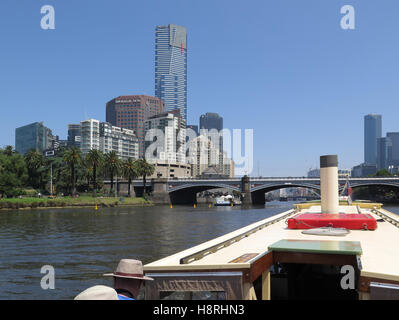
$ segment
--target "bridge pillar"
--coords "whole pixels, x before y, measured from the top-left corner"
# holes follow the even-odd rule
[[[170,197],[168,191],[168,179],[164,178],[158,178],[156,179],[152,179],[151,181],[153,188],[151,199],[152,200],[154,204],[170,204]]]
[[[241,200],[243,205],[251,205],[252,203],[252,198],[250,190],[250,179],[249,177],[245,175],[241,180]]]

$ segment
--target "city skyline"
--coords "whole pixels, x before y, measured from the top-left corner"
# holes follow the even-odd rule
[[[302,4],[266,4],[254,2],[261,10],[255,13],[241,4],[236,3],[226,10],[222,2],[215,4],[204,2],[201,6],[193,4],[189,7],[178,1],[172,2],[181,6],[175,12],[164,4],[154,1],[139,6],[144,11],[149,12],[157,6],[160,10],[148,18],[130,22],[123,19],[134,6],[123,3],[112,12],[110,3],[96,9],[92,17],[85,16],[90,4],[79,4],[81,11],[72,11],[76,19],[69,21],[73,6],[54,1],[57,23],[54,31],[42,31],[38,25],[39,9],[37,5],[22,0],[19,4],[1,3],[1,21],[15,27],[0,30],[5,50],[0,54],[1,67],[4,71],[0,77],[3,94],[4,114],[1,121],[0,145],[14,145],[14,128],[40,121],[53,130],[53,134],[66,138],[68,124],[91,118],[105,120],[104,104],[118,95],[153,94],[154,27],[172,22],[186,27],[190,37],[190,58],[188,72],[188,123],[196,124],[201,114],[214,111],[224,118],[226,128],[254,128],[254,175],[273,176],[282,175],[303,176],[310,167],[318,166],[316,160],[320,154],[340,154],[340,167],[347,168],[363,162],[363,115],[370,113],[382,114],[384,118],[383,132],[399,131],[396,124],[398,95],[397,62],[394,58],[397,47],[391,30],[398,23],[393,14],[398,5],[392,4],[380,8],[375,4],[354,3],[358,20],[355,30],[345,31],[339,27],[341,1],[321,5],[314,1],[305,1],[314,11]],[[281,21],[272,15],[264,20],[265,12],[284,12],[283,28],[277,27]],[[101,19],[107,12],[112,18],[121,17],[118,23],[110,24]],[[24,12],[24,20],[20,15],[13,20],[3,13],[11,11]],[[250,24],[237,26],[234,22],[240,13]],[[134,45],[128,45],[124,40],[130,32]],[[372,25],[371,21],[383,16],[384,23]],[[224,9],[226,20],[221,22],[218,16]],[[114,45],[112,51],[104,46],[111,41]],[[207,17],[208,24],[202,24],[201,14]],[[214,7],[214,12],[207,12],[206,5]],[[30,98],[21,99],[21,91]],[[12,42],[16,36],[21,40],[17,43]],[[80,47],[79,51],[70,51],[75,47]],[[254,13],[254,19],[247,18]]]

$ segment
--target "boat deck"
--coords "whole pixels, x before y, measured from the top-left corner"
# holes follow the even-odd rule
[[[198,271],[205,270],[229,270],[250,268],[252,262],[256,260],[261,256],[269,252],[269,247],[281,240],[301,240],[345,242],[349,241],[360,242],[362,254],[360,255],[361,269],[361,276],[371,278],[399,281],[399,235],[399,217],[385,210],[379,209],[380,205],[376,204],[377,211],[369,204],[365,205],[359,204],[360,208],[354,205],[350,206],[339,206],[340,213],[359,213],[370,214],[379,221],[375,231],[351,230],[349,234],[344,236],[307,235],[302,233],[303,230],[293,229],[288,229],[286,220],[296,214],[303,213],[320,213],[321,209],[320,205],[308,205],[298,206],[296,210],[290,210],[263,220],[170,256],[148,264],[144,266],[145,272],[185,271],[194,270]]]

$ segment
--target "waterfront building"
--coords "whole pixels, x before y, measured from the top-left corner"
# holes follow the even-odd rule
[[[351,176],[355,178],[363,177],[367,177],[373,175],[377,172],[377,165],[375,164],[367,164],[363,163],[359,165],[352,168],[352,171]]]
[[[156,144],[157,148],[150,153],[152,154],[145,155],[147,159],[166,161],[178,163],[186,163],[186,125],[180,114],[179,108],[172,111],[159,114],[148,118],[145,122],[145,129],[146,133],[145,140],[145,146],[146,150],[150,150],[152,145]]]
[[[95,150],[100,150],[100,122],[97,120],[93,119],[89,119],[87,120],[81,121],[81,139],[80,148],[83,155],[87,154],[90,150],[97,149]]]
[[[234,168],[235,170],[235,165],[234,161],[230,158],[228,157],[226,152],[223,152],[222,154],[223,158],[221,162],[222,162],[222,170],[223,174],[230,178],[234,178],[235,177],[235,173]]]
[[[208,172],[210,167],[214,171],[216,171],[218,175],[223,175],[227,177],[233,178],[235,174],[234,171],[234,161],[228,157],[226,152],[221,152],[218,145],[214,143],[210,138],[204,135],[200,135],[194,139],[190,140],[189,145],[188,152],[188,156],[187,160],[191,165],[191,173],[193,177],[197,177],[202,176],[204,172]]]
[[[104,153],[108,153],[114,151],[118,156],[121,160],[126,160],[130,158],[139,159],[139,147],[138,140],[133,130],[117,127],[107,122],[101,122],[100,125],[100,150]]]
[[[170,161],[160,160],[148,160],[149,163],[153,164],[155,169],[153,174],[146,178],[150,179],[155,178],[165,178],[172,179],[176,178],[178,179],[183,178],[187,178],[191,177],[191,165],[189,164],[179,163]]]
[[[67,144],[68,148],[70,148],[75,147],[80,148],[81,136],[81,124],[68,124],[68,131]]]
[[[377,138],[377,169],[380,170],[384,168],[387,169],[390,164],[391,164],[392,154],[392,141],[390,137],[383,137],[381,138]]]
[[[31,124],[20,127],[15,129],[15,150],[22,155],[26,153],[32,149],[39,152],[43,152],[48,149],[52,147],[53,143],[54,137],[51,130],[43,125],[43,122],[36,122]]]
[[[377,139],[382,137],[382,120],[381,115],[375,114],[369,114],[364,117],[364,164],[377,165]]]
[[[385,135],[390,139],[391,145],[391,154],[390,152],[388,163],[389,161],[389,165],[395,166],[399,166],[399,132],[389,132]]]
[[[155,96],[165,102],[165,111],[170,111],[178,108],[183,119],[187,122],[187,35],[186,28],[174,24],[170,24],[166,26],[157,26],[155,32]]]
[[[108,153],[114,151],[120,159],[125,160],[131,158],[137,159],[139,156],[139,147],[138,140],[133,130],[126,129],[114,126],[107,122],[100,122],[99,120],[91,119],[81,121],[81,150],[83,155],[86,155],[89,151],[94,149],[99,150],[104,153]]]
[[[145,95],[127,95],[123,96],[120,96],[109,101],[106,105],[106,121],[117,127],[133,130],[138,140],[139,146],[139,156],[144,157],[144,144],[145,130],[144,126],[145,120],[152,116],[163,112],[164,108],[164,103],[159,98]]]

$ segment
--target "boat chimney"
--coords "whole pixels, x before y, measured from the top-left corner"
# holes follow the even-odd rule
[[[321,213],[339,213],[339,200],[338,196],[339,192],[338,185],[338,160],[337,155],[325,155],[320,157],[320,175],[321,197]]]

